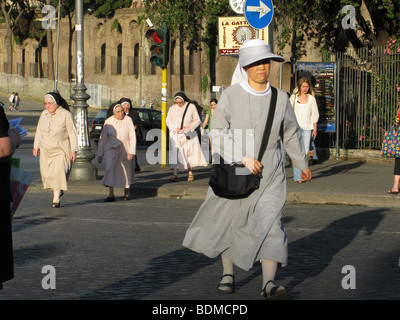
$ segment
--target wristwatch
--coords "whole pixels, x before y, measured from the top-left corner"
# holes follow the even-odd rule
[[[244,8],[245,0],[229,0],[229,3],[233,11],[238,14],[243,14],[244,12]]]

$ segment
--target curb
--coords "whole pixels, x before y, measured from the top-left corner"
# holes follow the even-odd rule
[[[318,191],[307,192],[287,191],[286,203],[325,205],[344,205],[372,207],[391,208],[400,208],[400,198],[393,195],[385,195],[379,196],[375,195],[355,194],[328,192],[316,192]],[[208,190],[208,186],[197,186],[175,185],[168,184],[168,186],[148,185],[141,185],[143,183],[131,185],[131,195],[139,197],[155,197],[159,198],[205,200]],[[100,183],[100,180],[96,180],[89,185],[84,181],[77,181],[69,182],[68,187],[68,192],[92,194],[97,194],[100,196],[107,196],[108,190],[105,186]],[[32,182],[28,189],[31,191],[43,191],[43,186],[41,182],[37,180]]]
[[[352,194],[334,193],[305,192],[287,192],[287,202],[293,203],[306,204],[310,204],[341,205],[364,206],[371,207],[396,208],[400,208],[400,198],[394,196],[386,195],[379,196],[375,195]]]

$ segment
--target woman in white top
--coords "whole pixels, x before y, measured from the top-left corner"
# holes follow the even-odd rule
[[[317,123],[319,118],[319,114],[314,92],[311,81],[308,77],[303,77],[299,79],[299,80],[294,94],[290,98],[291,106],[293,106],[297,121],[301,129],[301,133],[307,157],[309,152],[311,137],[315,139],[317,135]],[[299,183],[303,183],[301,176],[301,171],[293,165],[293,171],[294,181]]]

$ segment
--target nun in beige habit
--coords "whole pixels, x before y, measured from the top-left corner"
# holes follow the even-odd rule
[[[305,182],[311,179],[311,173],[307,166],[306,158],[300,130],[286,92],[278,89],[277,103],[267,148],[260,163],[257,159],[271,101],[271,87],[268,81],[271,60],[282,62],[283,58],[271,53],[270,46],[260,39],[254,39],[244,43],[239,50],[239,63],[246,75],[243,80],[224,90],[214,113],[210,132],[215,150],[227,162],[243,163],[254,175],[262,171],[261,187],[245,199],[233,200],[217,197],[209,187],[205,201],[199,209],[184,238],[183,246],[212,258],[221,255],[223,271],[221,280],[217,288],[220,293],[231,293],[235,291],[233,265],[249,271],[257,260],[261,262],[263,278],[261,296],[265,298],[281,298],[287,295],[286,288],[275,284],[274,280],[278,264],[287,265],[287,237],[282,221],[282,215],[286,198],[286,181],[279,141],[282,141],[295,166],[302,170],[302,178]]]
[[[169,152],[171,168],[175,171],[169,181],[174,182],[178,181],[178,170],[183,169],[188,169],[188,181],[194,181],[194,176],[192,170],[193,167],[202,166],[207,166],[207,162],[202,152],[199,140],[195,130],[201,123],[201,121],[196,107],[187,97],[183,92],[178,92],[174,95],[175,104],[170,107],[166,119],[166,124],[169,130],[170,140],[170,150]]]
[[[67,103],[60,94],[53,92],[48,92],[44,98],[44,103],[45,109],[42,113],[39,119],[34,140],[33,155],[39,158],[41,177],[44,189],[53,189],[53,200],[52,207],[56,208],[60,207],[60,198],[67,189],[67,183],[68,178],[72,164],[75,160],[78,149],[78,143],[77,132],[73,120],[72,114]]]
[[[106,119],[99,141],[98,148],[98,162],[101,163],[104,161],[104,175],[101,183],[109,188],[109,195],[104,201],[111,202],[115,201],[114,188],[124,188],[124,200],[129,200],[130,185],[134,177],[134,158],[136,151],[136,137],[134,125],[132,120],[129,116],[125,116],[123,108],[120,103],[113,103],[110,108],[112,111],[113,115]]]

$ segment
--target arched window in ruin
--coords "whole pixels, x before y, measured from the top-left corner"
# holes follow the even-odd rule
[[[103,73],[105,72],[106,60],[106,44],[104,43],[101,47],[101,51],[100,72]]]
[[[172,41],[171,44],[170,54],[169,61],[169,66],[171,75],[175,74],[174,67],[175,67],[174,62],[175,55],[176,41]]]
[[[137,42],[134,47],[134,62],[133,60],[134,66],[134,75],[137,76],[138,76],[139,72],[139,45]]]
[[[122,72],[122,44],[119,44],[117,48],[117,68],[116,72],[117,74],[121,74]]]

